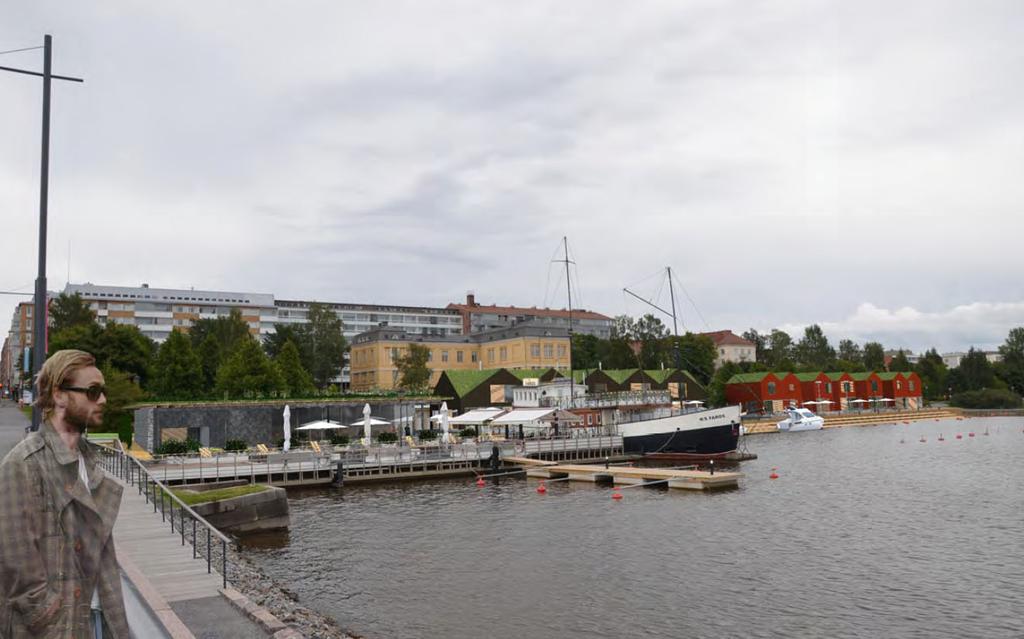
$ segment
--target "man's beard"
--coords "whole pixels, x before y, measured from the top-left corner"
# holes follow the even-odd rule
[[[89,426],[99,424],[90,424],[90,416],[87,409],[81,409],[76,406],[70,406],[65,410],[64,421],[75,428],[80,434],[85,433]]]

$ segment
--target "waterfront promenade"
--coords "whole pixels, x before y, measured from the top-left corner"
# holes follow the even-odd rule
[[[215,572],[208,575],[205,558],[194,559],[191,544],[182,545],[181,540],[133,487],[126,487],[113,534],[124,577],[131,583],[125,594],[130,623],[139,636],[150,636],[151,628],[163,627],[163,636],[178,639],[251,639],[271,636],[228,601],[221,592],[222,578]],[[0,402],[0,457],[5,456],[23,437],[28,421],[13,402]],[[153,626],[154,616],[159,620],[159,625]]]

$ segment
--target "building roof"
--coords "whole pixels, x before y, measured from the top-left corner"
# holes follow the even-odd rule
[[[731,330],[720,330],[711,332],[699,333],[699,335],[708,337],[714,342],[716,346],[731,345],[755,347],[754,343],[734,334]]]
[[[465,369],[463,370],[446,370],[441,374],[447,377],[459,397],[464,396],[479,386],[487,380],[503,369],[485,369],[481,370],[473,369]]]
[[[491,313],[503,315],[520,315],[538,317],[555,317],[568,319],[570,312],[566,309],[557,309],[530,307],[501,306],[497,305],[465,304],[450,303],[445,309],[462,312],[477,313]],[[573,309],[570,314],[574,320],[585,319],[608,321],[613,321],[610,317],[592,311],[580,309]]]
[[[836,372],[831,372],[825,373],[829,378],[829,379],[833,381],[837,381],[841,379],[845,375],[849,375],[851,374],[841,371]]]
[[[805,373],[795,373],[795,375],[799,381],[803,382],[814,381],[824,373],[818,372],[807,372]]]
[[[873,372],[858,372],[856,373],[850,373],[851,378],[857,381],[862,381],[866,380],[873,375],[877,374]]]
[[[899,372],[877,372],[878,377],[884,381],[890,381],[896,378],[897,376],[903,374]]]
[[[533,368],[511,369],[506,370],[519,379],[522,380],[529,378],[540,378],[553,370],[559,377],[565,377],[556,369],[550,368]]]
[[[752,383],[761,382],[767,375],[779,375],[769,371],[761,371],[763,372],[741,373],[733,375],[727,382],[727,384],[746,383]],[[787,375],[784,373],[780,375]]]
[[[631,376],[641,370],[638,368],[631,369],[603,369],[602,372],[603,372],[614,381],[619,384],[623,383]]]

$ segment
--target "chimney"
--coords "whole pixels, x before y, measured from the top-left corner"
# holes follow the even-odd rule
[[[466,297],[466,305],[471,307],[476,306],[475,295],[473,291],[468,291]]]

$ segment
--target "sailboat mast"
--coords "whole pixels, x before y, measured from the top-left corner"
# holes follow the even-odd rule
[[[567,245],[567,236],[563,236],[564,258],[566,271],[567,287],[568,315],[568,332],[569,342],[568,349],[570,377],[570,391],[569,404],[570,408],[574,406],[574,375],[572,361],[572,347],[573,337],[572,314],[571,282],[570,278],[569,261]]]
[[[679,346],[677,321],[676,308],[674,296],[674,289],[672,280],[671,267],[667,266],[666,268],[670,287],[670,296],[672,307],[672,311],[674,343],[674,353],[675,365],[677,369],[681,369],[681,356]]]

